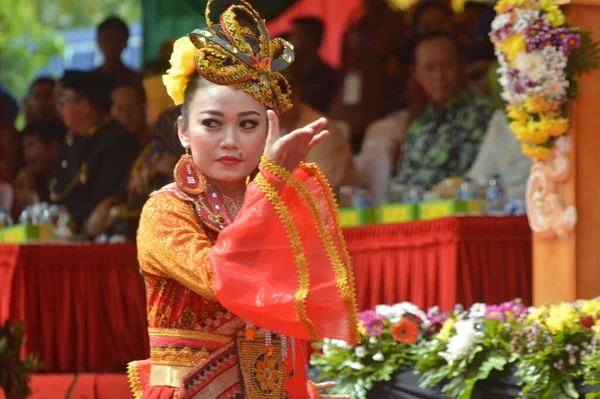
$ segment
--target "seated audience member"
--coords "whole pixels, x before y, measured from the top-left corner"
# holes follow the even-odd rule
[[[492,7],[484,3],[477,1],[467,1],[464,6],[464,12],[460,16],[460,31],[465,35],[472,37],[476,35],[479,22],[487,11]]]
[[[294,75],[290,73],[285,73],[292,88],[292,100],[294,107],[281,116],[280,123],[281,136],[300,128],[322,117],[328,118],[330,122],[324,129],[329,131],[329,136],[322,141],[319,145],[314,147],[309,153],[305,161],[316,163],[321,169],[328,179],[331,186],[335,193],[342,185],[354,185],[358,182],[354,167],[350,147],[348,143],[336,126],[326,115],[321,113],[313,108],[303,101],[303,92],[300,82],[296,81]]]
[[[105,203],[97,208],[90,217],[89,224],[94,229],[88,232],[94,237],[105,233],[122,235],[129,239],[134,240],[142,208],[151,193],[159,189],[173,181],[173,170],[179,158],[183,155],[184,151],[177,139],[177,120],[180,114],[180,107],[174,107],[161,114],[154,126],[152,141],[145,146],[132,167],[127,181],[121,192],[120,203]]]
[[[324,31],[324,26],[322,21],[313,17],[304,17],[296,19],[292,22],[292,29],[289,36],[289,41],[294,45],[295,49],[296,57],[299,61],[292,64],[293,72],[302,88],[303,94],[303,101],[321,113],[327,112],[337,89],[338,84],[336,71],[322,60],[319,55],[319,51],[322,42]]]
[[[151,140],[151,134],[147,124],[146,113],[146,98],[143,86],[132,83],[117,83],[111,92],[111,101],[112,99],[111,114],[112,118],[118,122],[132,135],[137,139],[141,147]]]
[[[438,0],[428,0],[422,2],[416,6],[412,13],[411,26],[411,32],[412,38],[436,31],[445,31],[451,34],[457,33],[456,32],[455,14],[446,2]]]
[[[56,83],[53,78],[46,77],[36,79],[29,87],[24,103],[25,120],[29,123],[41,120],[48,121],[58,121],[58,116],[56,107],[54,101],[54,92]]]
[[[50,202],[49,184],[52,177],[53,168],[58,150],[66,134],[66,127],[56,122],[44,121],[39,121],[28,124],[21,132],[23,150],[25,161],[25,167],[20,170],[14,182],[15,190],[15,207],[17,214],[26,207],[36,202]]]
[[[135,138],[109,116],[111,83],[107,77],[97,72],[66,71],[61,81],[62,87],[58,100],[61,115],[69,133],[59,148],[53,171],[53,177],[50,183],[50,197],[52,202],[65,205],[71,215],[76,226],[85,231],[87,218],[98,205],[117,196],[124,177],[124,172],[128,170],[136,156],[138,147]]]
[[[486,133],[475,161],[467,175],[478,181],[487,181],[494,174],[500,174],[508,200],[524,200],[532,160],[521,152],[521,145],[508,126],[508,120],[503,110],[497,110],[488,125]]]
[[[121,59],[123,52],[127,46],[129,35],[129,29],[125,22],[116,16],[111,16],[104,21],[98,26],[97,33],[97,40],[98,46],[104,57],[104,63],[94,71],[104,74],[114,82],[130,82],[141,85],[142,81],[141,74],[126,66]]]
[[[415,43],[414,60],[415,75],[430,100],[423,112],[413,120],[407,131],[398,170],[398,179],[404,183],[417,182],[427,190],[447,177],[462,176],[468,171],[477,155],[493,110],[489,100],[481,94],[466,90],[462,61],[459,46],[452,36],[444,31],[430,33],[420,37]]]

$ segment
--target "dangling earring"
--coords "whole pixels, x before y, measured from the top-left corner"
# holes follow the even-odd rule
[[[191,195],[198,195],[204,192],[207,184],[204,176],[198,169],[193,160],[188,148],[186,148],[186,152],[177,163],[174,169],[174,178],[177,185],[184,193]]]

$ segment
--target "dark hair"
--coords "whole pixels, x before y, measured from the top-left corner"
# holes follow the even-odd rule
[[[119,31],[123,33],[128,40],[129,36],[129,29],[127,25],[123,20],[116,16],[111,16],[105,20],[98,26],[97,30],[97,34],[99,37],[101,33],[107,30],[112,30]]]
[[[426,11],[430,9],[437,9],[442,11],[445,15],[449,16],[449,17],[453,15],[453,12],[446,3],[438,0],[427,0],[416,7],[413,14],[412,21],[412,28],[414,32],[422,15]]]
[[[112,89],[113,91],[119,88],[124,87],[128,87],[133,89],[140,98],[141,99],[143,104],[146,104],[147,99],[146,96],[143,86],[138,83],[131,81],[117,81],[117,82]]]
[[[157,119],[153,128],[153,133],[154,139],[158,147],[162,148],[169,152],[179,159],[184,153],[184,149],[178,139],[177,128],[177,120],[181,113],[182,106],[178,106],[166,110],[160,114],[160,115]]]
[[[35,79],[30,85],[27,92],[27,96],[30,97],[33,93],[34,88],[38,85],[44,84],[48,84],[53,86],[57,83],[56,82],[53,78],[49,77],[42,77]]]
[[[452,43],[456,50],[459,58],[463,59],[463,50],[457,39],[455,35],[451,34],[446,31],[440,30],[436,30],[438,31],[433,31],[414,37],[411,42],[411,65],[415,65],[416,61],[416,53],[419,46],[423,43],[427,41],[438,39],[447,39]]]
[[[190,103],[192,102],[194,97],[197,90],[202,84],[204,80],[196,71],[189,78],[188,83],[184,92],[184,98],[183,103],[181,106],[181,117],[186,124],[188,122],[189,112]]]
[[[321,45],[324,33],[324,26],[323,22],[319,18],[313,17],[300,17],[302,18],[297,18],[292,21],[292,24],[296,27],[300,29],[307,35],[311,38],[316,47],[319,48]]]
[[[67,132],[66,128],[63,124],[51,121],[38,121],[27,124],[21,133],[23,138],[29,136],[38,136],[45,144],[49,144],[55,141],[62,142]]]

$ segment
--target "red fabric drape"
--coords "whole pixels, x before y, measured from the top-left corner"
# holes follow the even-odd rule
[[[438,304],[442,310],[451,310],[457,302],[467,306],[476,302],[496,303],[520,297],[529,305],[531,301],[531,269],[532,265],[531,234],[526,218],[464,217],[454,217],[437,220],[391,225],[375,225],[349,229],[344,232],[352,259],[356,282],[359,311],[371,308],[378,304],[391,304],[408,300],[425,309]]]
[[[63,372],[104,370],[123,365],[132,360],[148,357],[148,345],[144,288],[137,267],[135,244],[115,245],[0,245],[0,320],[24,320],[28,339],[25,351],[39,354],[48,371]]]
[[[269,33],[273,37],[286,33],[291,29],[291,21],[296,18],[305,16],[318,17],[324,22],[325,28],[325,33],[320,53],[323,60],[334,66],[338,66],[340,60],[343,37],[348,24],[354,18],[358,18],[362,12],[362,0],[297,0],[294,5],[283,14],[268,24]]]

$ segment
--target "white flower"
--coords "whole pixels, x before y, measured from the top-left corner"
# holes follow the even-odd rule
[[[377,340],[376,336],[370,336],[369,340],[369,344],[373,345],[377,344],[378,341]]]
[[[380,352],[378,352],[372,357],[373,361],[380,362],[384,361],[384,355]]]
[[[480,318],[484,317],[486,310],[486,305],[481,303],[475,303],[470,309],[469,313],[469,317],[472,318]]]
[[[517,9],[517,18],[513,28],[514,31],[518,33],[522,33],[526,31],[527,27],[531,24],[531,22],[539,17],[539,11],[533,10]]]
[[[484,334],[476,329],[474,320],[469,319],[465,320],[458,320],[454,326],[456,334],[449,339],[446,351],[438,353],[442,357],[451,365],[455,362],[463,359],[468,356],[475,346],[477,344],[482,341]]]
[[[367,350],[362,346],[357,346],[355,349],[355,353],[358,358],[364,358],[367,354]]]
[[[342,349],[343,350],[350,349],[350,345],[346,342],[341,340],[329,339],[325,338],[323,341],[323,352],[325,356],[328,356],[332,354],[334,348]]]
[[[540,51],[535,51],[528,53],[520,53],[515,60],[515,64],[517,68],[524,75],[528,76],[534,80],[539,81],[547,75],[548,70],[546,66],[544,54]]]
[[[547,81],[543,88],[543,92],[546,96],[554,99],[559,100],[566,96],[568,87],[569,86],[569,82],[565,80],[552,79],[552,80]]]
[[[506,13],[502,13],[504,14],[499,14],[493,21],[491,26],[492,30],[496,31],[501,29],[507,24],[510,22],[510,16]]]
[[[365,367],[366,366],[359,362],[351,362],[347,364],[349,367],[355,370],[363,370]]]
[[[401,302],[403,303],[398,303],[392,306],[386,305],[377,305],[374,310],[380,315],[384,317],[394,324],[399,322],[401,320],[405,313],[410,313],[418,317],[424,322],[428,321],[427,320],[426,314],[417,306],[409,302]]]

